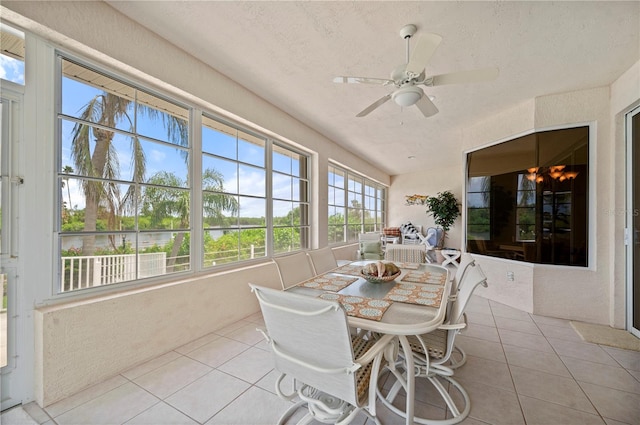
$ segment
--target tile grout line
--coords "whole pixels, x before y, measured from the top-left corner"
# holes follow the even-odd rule
[[[547,336],[542,331],[534,320],[538,328],[541,332],[546,341],[551,347],[553,351],[565,367],[573,380],[576,384],[582,393],[586,398],[602,421],[606,424],[605,418],[601,413],[592,400],[585,391],[567,364],[562,358],[560,354],[549,340]],[[574,410],[583,411],[576,409],[572,409]],[[569,407],[564,406],[568,409]]]

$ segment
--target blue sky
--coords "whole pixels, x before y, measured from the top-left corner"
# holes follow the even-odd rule
[[[25,81],[24,72],[24,62],[19,60],[14,59],[4,55],[0,54],[0,79],[3,79],[24,85]]]

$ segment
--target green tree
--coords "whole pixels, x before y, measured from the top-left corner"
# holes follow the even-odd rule
[[[175,218],[178,222],[178,229],[189,229],[190,201],[190,191],[185,189],[186,183],[172,172],[160,171],[148,179],[150,186],[146,186],[141,202],[142,206],[141,210],[143,215],[150,217],[152,228],[166,228],[164,221],[168,218]],[[238,203],[234,197],[224,194],[224,179],[221,173],[211,169],[206,169],[203,174],[203,209],[206,216],[222,217],[226,211],[234,215],[238,210]],[[175,236],[172,249],[169,255],[167,266],[169,271],[173,270],[176,259],[179,255],[186,232],[178,231]]]
[[[72,131],[72,160],[79,175],[106,180],[105,181],[86,179],[81,186],[85,196],[85,212],[84,231],[95,231],[100,206],[107,212],[108,229],[117,229],[117,215],[134,206],[135,185],[130,185],[120,202],[119,185],[114,181],[119,178],[119,164],[117,152],[113,144],[114,132],[109,130],[122,122],[134,122],[128,114],[132,101],[108,92],[102,92],[90,100],[81,112],[79,117],[82,121],[75,124]],[[185,120],[175,117],[169,117],[155,109],[138,104],[137,108],[138,112],[152,119],[161,118],[166,129],[169,141],[184,146],[188,144],[188,125]],[[130,140],[133,154],[132,159],[133,179],[134,183],[144,182],[146,164],[144,151],[137,136],[132,136]],[[83,238],[83,255],[92,255],[95,251],[95,235],[88,235]],[[96,143],[92,153],[91,148],[92,143]],[[84,122],[96,123],[95,127]],[[130,131],[135,130],[132,125]]]
[[[68,175],[62,179],[62,187],[63,189],[66,185],[67,190],[68,198],[67,208],[70,210],[74,208],[73,207],[71,203],[71,199],[69,183],[69,177]],[[65,165],[62,170],[64,174],[72,174],[74,171],[73,167],[69,166],[70,165]]]

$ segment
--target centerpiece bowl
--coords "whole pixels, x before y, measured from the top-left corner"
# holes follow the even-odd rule
[[[401,272],[399,271],[394,274],[386,276],[380,277],[368,274],[363,270],[361,270],[361,276],[366,280],[371,283],[381,283],[390,282],[394,280],[398,277],[400,276]]]

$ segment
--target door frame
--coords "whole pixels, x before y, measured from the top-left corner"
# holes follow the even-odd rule
[[[24,86],[3,80],[0,95],[3,103],[2,112],[2,141],[0,145],[2,165],[1,193],[3,209],[2,220],[2,235],[0,255],[0,272],[7,274],[7,366],[0,369],[0,411],[24,402],[25,391],[27,387],[26,360],[30,357],[24,350],[25,334],[24,330],[25,322],[23,314],[24,292],[18,282],[22,261],[17,255],[19,227],[18,222],[20,203],[18,199],[20,179],[16,178],[15,171],[20,153],[19,141],[23,132]]]
[[[629,332],[640,338],[640,329],[634,328],[633,324],[634,308],[640,309],[640,305],[634,306],[634,287],[640,286],[640,283],[634,285],[634,274],[635,240],[639,237],[634,227],[634,219],[640,212],[634,208],[634,163],[633,159],[634,149],[640,149],[640,145],[634,148],[633,143],[632,120],[636,115],[640,116],[640,105],[635,107],[625,114],[625,130],[627,167],[626,180],[627,178],[626,190],[626,214],[625,233],[626,255],[626,296],[627,302],[626,327]],[[636,200],[636,204],[640,206],[640,200]],[[640,135],[635,135],[636,138],[640,140]],[[635,164],[636,167],[640,167],[640,164]]]

